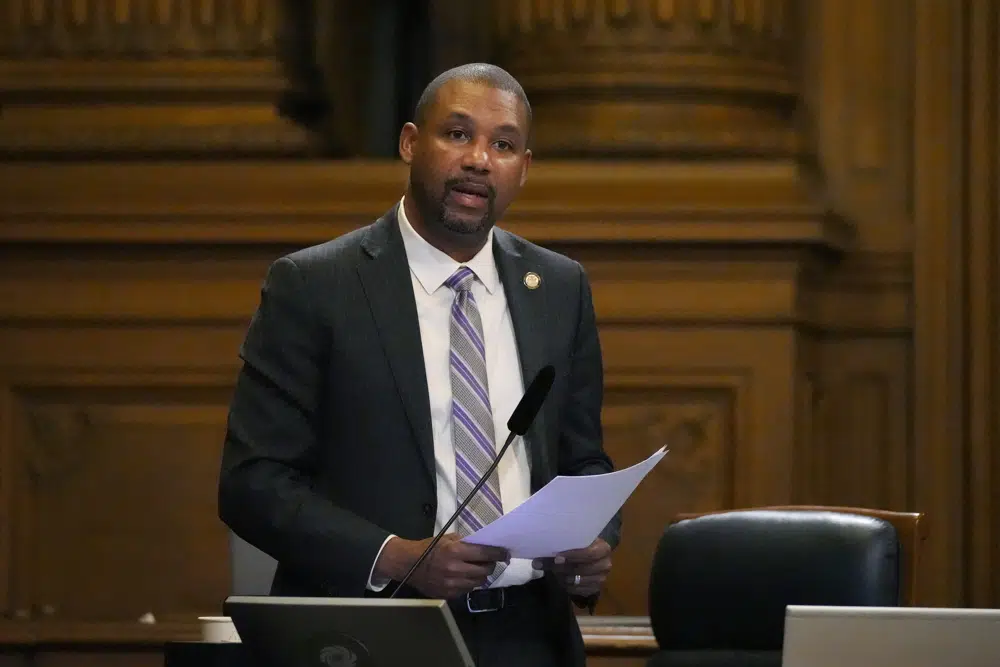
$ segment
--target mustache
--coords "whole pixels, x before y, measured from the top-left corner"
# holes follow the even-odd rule
[[[459,186],[466,185],[472,185],[486,190],[489,201],[493,201],[496,192],[494,187],[487,181],[467,178],[453,178],[445,181],[444,186],[444,192],[446,193],[454,189]]]

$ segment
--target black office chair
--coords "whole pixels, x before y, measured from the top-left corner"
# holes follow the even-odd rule
[[[780,667],[786,605],[793,604],[869,606],[898,606],[901,602],[901,550],[899,536],[891,521],[873,516],[820,509],[760,509],[720,512],[684,519],[670,525],[661,537],[654,557],[649,588],[650,621],[659,649],[649,660],[649,667]]]

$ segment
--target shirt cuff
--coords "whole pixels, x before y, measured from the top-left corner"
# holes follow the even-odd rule
[[[385,589],[390,581],[389,579],[376,577],[374,571],[379,558],[387,543],[396,536],[391,534],[383,543],[372,565],[369,576],[367,585],[367,589],[373,592],[380,592]]]

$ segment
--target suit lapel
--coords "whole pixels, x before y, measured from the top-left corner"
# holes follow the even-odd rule
[[[397,224],[395,207],[371,227],[362,245],[365,255],[361,259],[358,270],[385,353],[426,469],[432,484],[435,479],[434,453],[428,391],[418,319],[405,249]]]
[[[515,239],[502,230],[496,229],[494,235],[494,254],[500,278],[503,285],[512,321],[521,364],[524,385],[526,389],[537,373],[548,361],[546,316],[548,312],[545,276],[541,268],[525,258],[519,250]],[[531,484],[533,493],[550,480],[552,467],[545,436],[544,417],[546,410],[542,408],[525,437],[532,465]],[[532,275],[540,279],[537,285],[531,279]]]

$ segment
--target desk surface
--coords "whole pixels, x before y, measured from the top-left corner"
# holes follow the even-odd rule
[[[589,655],[627,655],[648,656],[656,650],[655,640],[651,635],[647,617],[595,617],[581,616],[579,620]],[[244,645],[237,643],[208,643],[189,641],[169,642],[164,645],[164,667],[255,667],[252,658]]]

